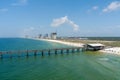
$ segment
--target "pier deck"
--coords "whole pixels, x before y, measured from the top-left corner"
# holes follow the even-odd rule
[[[13,54],[18,54],[18,55],[23,53],[28,57],[30,53],[33,53],[34,56],[37,56],[38,53],[41,53],[41,56],[44,56],[46,52],[49,56],[52,54],[56,54],[57,56],[58,52],[62,54],[65,53],[72,53],[77,52],[84,51],[84,48],[82,47],[71,47],[69,48],[60,48],[50,49],[36,50],[25,50],[11,51],[0,51],[0,57],[1,59],[5,57],[4,56],[5,54],[9,54],[9,57],[12,58],[13,56]],[[19,57],[20,57],[20,56],[19,55]]]

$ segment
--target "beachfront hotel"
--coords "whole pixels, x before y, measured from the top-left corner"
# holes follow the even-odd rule
[[[56,40],[57,38],[57,33],[56,32],[52,32],[49,36],[49,34],[44,34],[46,35],[39,34],[37,38],[42,39],[49,39]]]
[[[57,33],[51,33],[51,39],[55,39],[53,40],[57,39]]]

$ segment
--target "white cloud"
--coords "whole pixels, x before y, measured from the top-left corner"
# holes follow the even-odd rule
[[[70,24],[74,29],[76,32],[79,28],[79,26],[72,21],[70,20],[68,20],[68,24]]]
[[[94,6],[93,5],[92,10],[97,10],[98,8],[98,6]]]
[[[51,24],[51,26],[56,27],[58,27],[62,25],[63,24],[68,24],[73,27],[73,28],[76,32],[79,28],[79,25],[75,24],[73,21],[69,20],[67,16],[66,16],[56,19],[55,18]]]
[[[51,26],[56,27],[60,25],[65,23],[68,19],[66,15],[65,17],[62,17],[58,19],[54,19],[51,25]]]
[[[25,4],[29,1],[27,0],[20,0],[20,2],[23,4]]]
[[[0,8],[0,12],[7,12],[9,10],[6,8]]]
[[[10,4],[13,6],[17,6],[26,5],[28,2],[28,0],[18,0],[18,2]]]
[[[120,29],[120,25],[117,25],[116,28]]]
[[[113,1],[115,2],[110,3],[107,7],[103,9],[103,12],[109,12],[114,11],[120,9],[120,1]]]
[[[93,6],[91,9],[87,10],[87,13],[91,13],[90,12],[98,10],[99,7],[97,6]]]

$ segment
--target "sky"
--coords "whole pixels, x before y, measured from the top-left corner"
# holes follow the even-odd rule
[[[88,37],[113,37],[120,37],[120,0],[0,0],[0,37],[22,37],[26,35],[32,36],[36,36],[39,34],[43,34],[43,35],[47,33],[49,34],[52,32],[57,32],[58,36],[66,36],[73,37],[71,36]]]

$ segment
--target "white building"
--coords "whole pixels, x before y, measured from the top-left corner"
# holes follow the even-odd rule
[[[57,39],[57,33],[51,33],[51,39]]]
[[[89,50],[95,51],[104,49],[105,47],[105,45],[98,43],[94,43],[92,44],[88,44],[86,45],[86,49]]]

